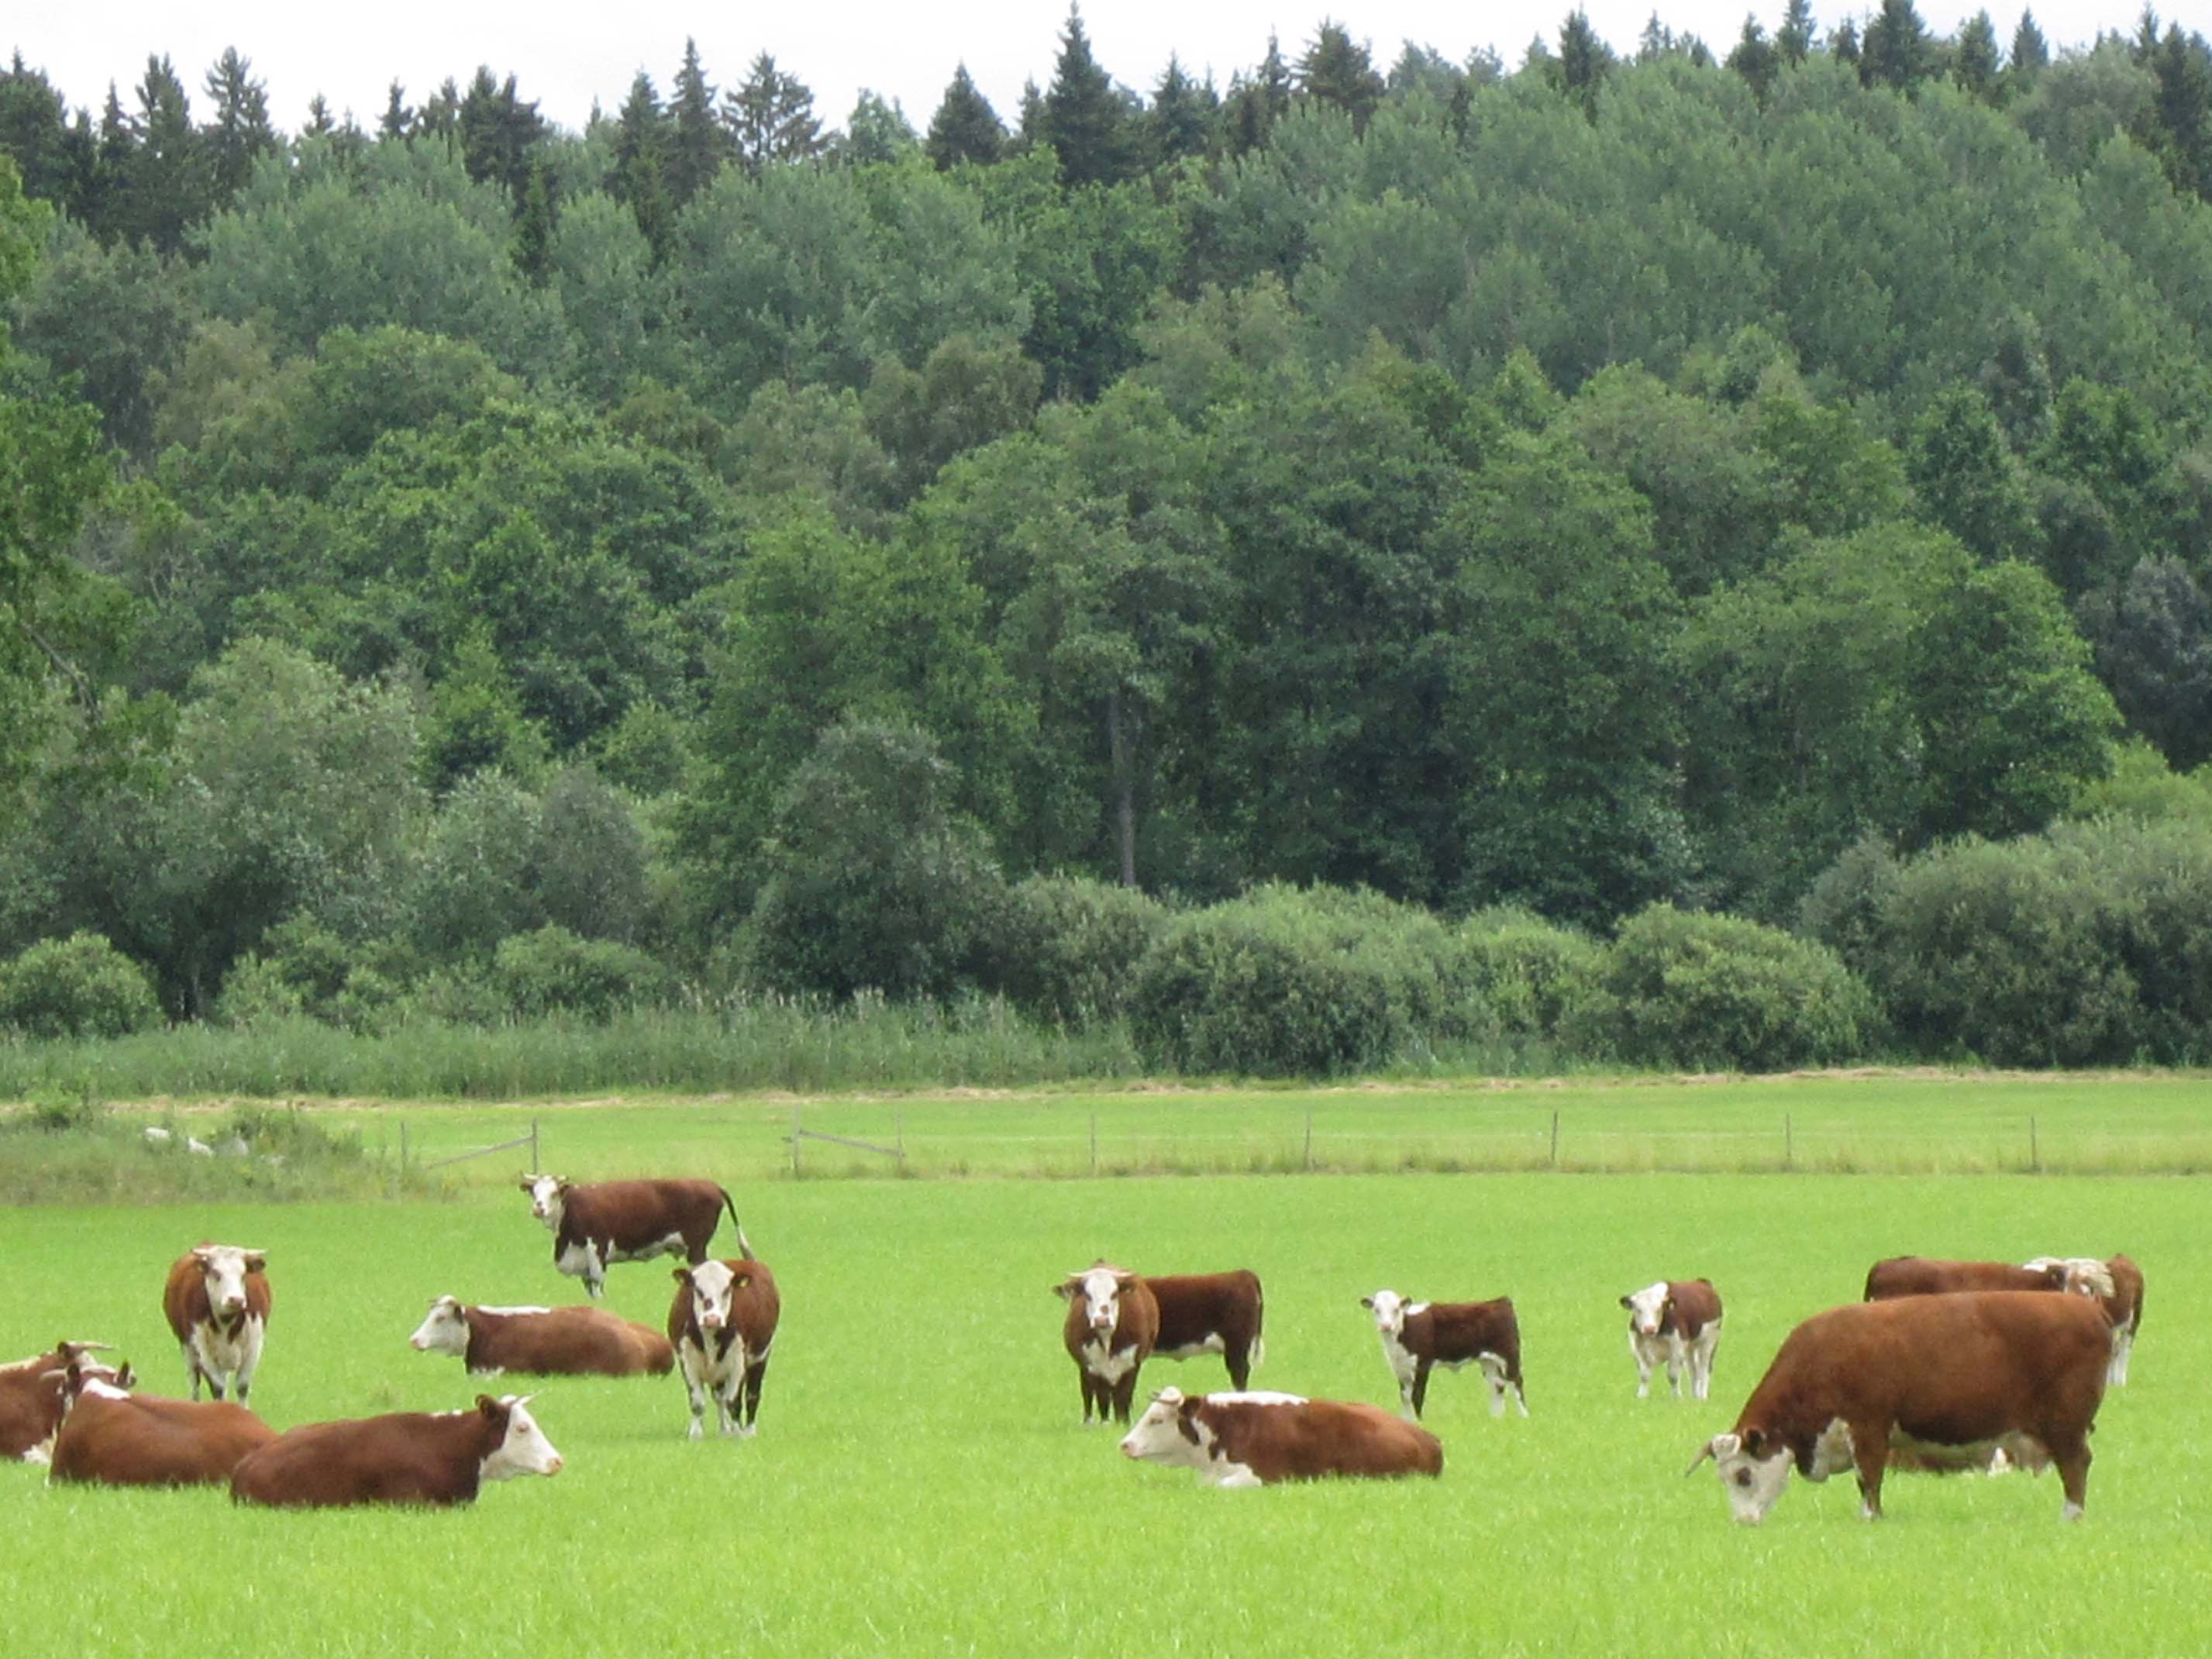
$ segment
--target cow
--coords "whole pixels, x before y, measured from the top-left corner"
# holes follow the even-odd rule
[[[603,1296],[605,1271],[610,1264],[645,1261],[664,1255],[681,1255],[693,1267],[703,1263],[722,1213],[726,1211],[737,1230],[740,1256],[750,1259],[752,1254],[726,1189],[706,1180],[625,1180],[579,1185],[556,1176],[525,1174],[519,1184],[531,1196],[532,1214],[555,1233],[554,1265],[562,1274],[582,1278],[592,1299]]]
[[[237,1401],[246,1402],[262,1354],[271,1302],[264,1250],[201,1243],[177,1260],[169,1270],[163,1297],[163,1310],[182,1352],[194,1401],[204,1379],[215,1401],[226,1399],[226,1377],[232,1379]]]
[[[2068,1289],[2094,1296],[2103,1306],[2112,1328],[2112,1352],[2107,1376],[2107,1386],[2125,1386],[2132,1345],[2140,1328],[2144,1289],[2144,1279],[2138,1266],[2122,1253],[2104,1262],[2093,1258],[2038,1258],[2024,1265],[2030,1270],[2047,1269],[2055,1264],[2064,1270]]]
[[[749,1438],[756,1433],[761,1395],[780,1316],[780,1295],[773,1275],[764,1263],[749,1255],[744,1259],[712,1261],[672,1272],[678,1286],[666,1327],[689,1395],[691,1418],[688,1438],[702,1439],[706,1397],[713,1393],[721,1435]]]
[[[1160,1391],[1119,1445],[1127,1458],[1196,1469],[1206,1486],[1246,1487],[1294,1480],[1439,1474],[1443,1462],[1441,1444],[1431,1432],[1373,1405],[1309,1399],[1278,1392],[1231,1392],[1188,1396],[1172,1387]]]
[[[1472,1362],[1479,1364],[1489,1389],[1492,1417],[1504,1416],[1509,1385],[1523,1418],[1528,1416],[1521,1371],[1518,1322],[1510,1297],[1472,1303],[1410,1303],[1387,1288],[1360,1300],[1371,1311],[1384,1355],[1400,1386],[1401,1415],[1415,1421],[1422,1415],[1431,1368],[1439,1364],[1455,1370]]]
[[[1127,1424],[1139,1369],[1150,1356],[1182,1360],[1208,1352],[1223,1356],[1233,1387],[1245,1389],[1251,1369],[1264,1361],[1263,1297],[1260,1279],[1248,1269],[1193,1275],[1139,1276],[1101,1261],[1084,1272],[1068,1274],[1053,1291],[1069,1304],[1063,1328],[1064,1343],[1080,1371],[1086,1425],[1096,1402],[1098,1422],[1104,1422],[1109,1401],[1117,1421]],[[1142,1285],[1140,1293],[1131,1294],[1132,1281]]]
[[[1620,1306],[1629,1310],[1628,1342],[1639,1374],[1637,1398],[1648,1398],[1653,1370],[1663,1363],[1672,1394],[1680,1398],[1682,1374],[1687,1371],[1693,1399],[1706,1399],[1723,1314],[1722,1301],[1708,1279],[1686,1281],[1660,1281],[1620,1298]]]
[[[332,1507],[382,1504],[446,1506],[474,1502],[483,1482],[526,1475],[556,1475],[564,1462],[526,1408],[530,1395],[477,1395],[474,1407],[436,1413],[407,1413],[304,1425],[283,1433],[244,1458],[231,1474],[232,1501],[285,1507]]]
[[[1908,1296],[1978,1291],[2061,1291],[2066,1288],[2067,1276],[2063,1264],[2048,1260],[2021,1267],[2006,1262],[1902,1256],[1879,1261],[1868,1271],[1862,1299],[1869,1302]]]
[[[667,1375],[674,1366],[674,1351],[669,1341],[651,1328],[586,1305],[552,1308],[532,1306],[498,1307],[464,1304],[450,1295],[437,1297],[410,1340],[416,1350],[461,1356],[471,1376],[491,1376],[510,1371],[539,1376],[595,1375],[620,1377],[642,1374]]]
[[[73,1369],[67,1384],[71,1402],[53,1444],[48,1481],[156,1486],[227,1483],[242,1458],[277,1437],[276,1432],[246,1407],[234,1403],[185,1401],[140,1395]]]
[[[2064,1491],[2063,1517],[2081,1515],[2091,1457],[2088,1439],[2105,1388],[2111,1328],[2100,1309],[2087,1297],[2008,1291],[1941,1293],[1843,1305],[1804,1321],[1789,1335],[1729,1431],[1710,1440],[1689,1468],[1713,1458],[1736,1521],[1757,1525],[1781,1494],[1791,1463],[1813,1481],[1855,1467],[1866,1519],[1880,1518],[1882,1476],[1888,1464],[1930,1468],[1987,1467],[1997,1450],[2033,1468],[2057,1465]]]
[[[120,1371],[83,1358],[94,1352],[108,1351],[109,1344],[64,1340],[52,1351],[0,1366],[0,1458],[42,1464],[48,1461],[52,1442],[67,1412],[66,1376],[73,1367],[110,1383],[128,1376],[127,1365]]]

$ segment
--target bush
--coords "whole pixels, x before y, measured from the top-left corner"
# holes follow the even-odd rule
[[[33,1037],[116,1037],[149,1028],[161,1022],[161,1011],[149,976],[141,966],[116,950],[103,935],[82,931],[67,938],[39,941],[0,968],[0,1024]]]
[[[667,970],[644,951],[609,941],[586,940],[556,925],[511,937],[501,942],[495,955],[490,980],[510,1011],[522,1018],[561,1012],[600,1022],[627,1008],[665,1004],[675,989]]]
[[[981,952],[983,979],[1030,1017],[1079,1029],[1109,1023],[1124,1013],[1138,963],[1166,929],[1170,915],[1160,902],[1140,891],[1080,878],[1033,876],[1010,889],[995,936]]]
[[[295,916],[270,929],[258,951],[243,957],[226,976],[215,1012],[218,1022],[234,1026],[246,1026],[304,1015],[354,1031],[382,1029],[395,1009],[403,988],[420,970],[409,946],[390,940],[349,945],[312,917]]]
[[[1508,907],[1477,912],[1462,923],[1453,940],[1460,976],[1468,988],[1472,1018],[1486,1027],[1486,1035],[1508,1040],[1549,1040],[1556,1037],[1563,1012],[1587,984],[1602,954],[1597,943],[1577,930],[1554,924],[1528,910]]]
[[[1832,950],[1757,922],[1723,915],[1689,913],[1660,903],[1632,916],[1598,960],[1591,981],[1563,1016],[1562,1032],[1570,1044],[1589,1054],[1608,1054],[1632,1065],[1765,1071],[1842,1060],[1861,1054],[1875,1009],[1866,988]]]

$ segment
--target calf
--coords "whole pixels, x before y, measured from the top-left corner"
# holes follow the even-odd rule
[[[533,1375],[665,1376],[674,1366],[674,1351],[669,1341],[650,1328],[591,1307],[490,1307],[463,1304],[449,1295],[432,1302],[428,1316],[410,1340],[414,1349],[462,1357],[470,1375],[495,1375],[508,1370]]]
[[[1442,1445],[1431,1432],[1372,1405],[1310,1400],[1286,1394],[1237,1392],[1187,1396],[1171,1387],[1160,1392],[1119,1446],[1127,1457],[1197,1469],[1204,1485],[1237,1487],[1330,1477],[1387,1477],[1441,1473]]]
[[[2002,1262],[1902,1256],[1879,1261],[1868,1272],[1862,1299],[1869,1302],[1909,1296],[1980,1291],[2060,1291],[2066,1287],[2065,1265],[2047,1260],[2022,1267]]]
[[[520,1187],[531,1195],[532,1213],[555,1233],[554,1265],[562,1274],[582,1278],[591,1298],[602,1296],[606,1267],[611,1264],[643,1261],[664,1255],[680,1255],[693,1266],[702,1264],[722,1213],[726,1211],[736,1228],[741,1256],[752,1256],[727,1191],[706,1180],[628,1180],[577,1185],[557,1176],[531,1174],[521,1177]]]
[[[1438,1364],[1455,1370],[1470,1363],[1479,1364],[1489,1389],[1492,1417],[1504,1416],[1506,1390],[1510,1385],[1524,1419],[1528,1414],[1520,1366],[1520,1340],[1516,1313],[1510,1297],[1474,1303],[1410,1303],[1387,1288],[1361,1300],[1371,1310],[1384,1354],[1400,1386],[1401,1414],[1416,1421],[1422,1414],[1431,1370]]]
[[[183,1353],[193,1401],[197,1401],[204,1378],[216,1401],[226,1398],[226,1377],[234,1379],[235,1399],[245,1403],[261,1357],[270,1306],[270,1290],[264,1274],[265,1251],[202,1243],[179,1258],[167,1273],[162,1309]]]
[[[750,1438],[756,1431],[762,1389],[780,1317],[780,1297],[773,1275],[765,1264],[749,1256],[742,1260],[712,1261],[672,1273],[678,1286],[666,1327],[689,1394],[691,1418],[688,1438],[702,1439],[706,1396],[714,1394],[721,1434]]]
[[[51,1445],[67,1411],[66,1378],[72,1367],[110,1382],[127,1374],[83,1358],[87,1354],[108,1348],[106,1344],[62,1341],[52,1352],[0,1365],[0,1458],[45,1464],[49,1459]]]
[[[1814,1481],[1855,1466],[1866,1518],[1880,1517],[1882,1474],[1894,1455],[1905,1468],[1984,1468],[1999,1449],[2033,1468],[2055,1461],[2063,1485],[2065,1518],[2081,1514],[2091,1456],[2088,1438],[2105,1388],[2111,1329],[2101,1310],[2086,1297],[2018,1291],[1942,1293],[1842,1306],[1809,1318],[1791,1332],[1740,1414],[1734,1430],[1711,1440],[1690,1466],[1712,1457],[1738,1522],[1759,1523],[1780,1494],[1791,1463]]]
[[[563,1461],[526,1408],[529,1397],[478,1395],[474,1408],[436,1413],[410,1413],[304,1425],[277,1437],[240,1462],[230,1478],[233,1501],[292,1507],[327,1507],[381,1504],[413,1504],[441,1506],[473,1502],[483,1482],[527,1474],[556,1475]]]
[[[70,1379],[71,1403],[53,1444],[49,1480],[120,1486],[172,1486],[224,1483],[244,1457],[276,1437],[276,1432],[244,1406],[225,1402],[194,1403],[134,1394],[98,1379],[76,1374]]]
[[[1688,1373],[1692,1398],[1706,1399],[1723,1318],[1723,1304],[1709,1279],[1661,1281],[1620,1298],[1620,1305],[1630,1312],[1629,1342],[1639,1374],[1637,1398],[1648,1398],[1653,1369],[1663,1363],[1672,1394],[1680,1397],[1682,1373]]]
[[[2140,1268],[2125,1255],[2117,1255],[2106,1262],[2092,1258],[2038,1258],[2024,1265],[2030,1270],[2045,1270],[2054,1265],[2064,1270],[2066,1288],[2096,1297],[2112,1324],[2112,1355],[2107,1375],[2107,1386],[2123,1386],[2127,1382],[2129,1358],[2141,1321],[2145,1282]]]

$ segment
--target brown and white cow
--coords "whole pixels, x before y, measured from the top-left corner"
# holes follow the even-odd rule
[[[610,1264],[644,1261],[665,1255],[680,1255],[695,1267],[708,1260],[708,1247],[726,1210],[737,1230],[741,1256],[750,1258],[751,1252],[727,1191],[711,1181],[686,1179],[623,1180],[579,1185],[556,1176],[532,1174],[521,1176],[520,1186],[531,1195],[532,1214],[555,1233],[553,1261],[558,1273],[583,1279],[591,1298],[602,1296],[606,1268]]]
[[[242,1458],[276,1438],[276,1433],[246,1407],[234,1403],[185,1401],[141,1395],[77,1372],[69,1379],[70,1408],[53,1443],[49,1481],[155,1486],[225,1483]]]
[[[1225,1487],[1247,1487],[1293,1480],[1439,1474],[1443,1462],[1441,1443],[1430,1431],[1374,1406],[1264,1392],[1237,1392],[1187,1396],[1174,1388],[1161,1390],[1119,1446],[1127,1457],[1197,1470],[1203,1484]]]
[[[1628,1340],[1639,1375],[1637,1398],[1648,1398],[1653,1370],[1663,1364],[1673,1395],[1680,1398],[1682,1376],[1687,1374],[1693,1399],[1707,1398],[1712,1364],[1723,1318],[1723,1303],[1709,1279],[1661,1281],[1619,1298],[1621,1306],[1629,1311]]]
[[[226,1397],[226,1379],[232,1379],[236,1400],[246,1402],[262,1355],[271,1300],[265,1269],[265,1251],[203,1243],[178,1259],[169,1270],[163,1295],[163,1310],[185,1358],[192,1399],[198,1401],[203,1378],[218,1402]]]
[[[441,1296],[430,1304],[428,1315],[410,1340],[414,1349],[463,1357],[470,1376],[495,1375],[507,1371],[534,1375],[665,1376],[674,1366],[674,1350],[667,1339],[648,1327],[593,1307],[489,1306],[462,1304],[453,1296]]]
[[[1066,1276],[1053,1291],[1069,1304],[1063,1327],[1063,1342],[1079,1370],[1086,1424],[1096,1403],[1098,1421],[1104,1422],[1109,1401],[1117,1421],[1128,1422],[1138,1370],[1152,1356],[1180,1360],[1206,1353],[1221,1354],[1234,1387],[1245,1388],[1252,1368],[1264,1361],[1264,1301],[1260,1279],[1249,1270],[1188,1275],[1141,1276],[1101,1261],[1087,1270]]]
[[[472,1408],[437,1413],[409,1413],[305,1425],[282,1434],[239,1462],[230,1479],[232,1500],[277,1506],[326,1507],[386,1504],[448,1505],[474,1502],[482,1483],[523,1475],[556,1475],[564,1462],[526,1407],[530,1395],[479,1396]]]
[[[1387,1288],[1360,1300],[1372,1313],[1384,1355],[1399,1384],[1401,1414],[1414,1421],[1422,1415],[1431,1370],[1438,1364],[1455,1370],[1472,1363],[1479,1364],[1490,1390],[1492,1416],[1503,1417],[1506,1408],[1506,1390],[1510,1386],[1522,1416],[1528,1416],[1521,1371],[1517,1318],[1510,1297],[1470,1303],[1411,1303]]]
[[[1999,1261],[1900,1256],[1879,1261],[1869,1270],[1861,1299],[1870,1302],[1908,1296],[1967,1291],[2056,1291],[2066,1288],[2067,1276],[2063,1265],[2049,1261],[2022,1267]]]
[[[2066,1288],[2097,1297],[2112,1327],[2112,1352],[2107,1376],[2107,1386],[2123,1386],[2127,1382],[2129,1360],[2135,1338],[2140,1329],[2145,1280],[2139,1267],[2123,1253],[2102,1262],[2094,1258],[2038,1258],[2024,1265],[2030,1270],[2046,1269],[2055,1264],[2064,1271]]]
[[[2088,1438],[2104,1392],[2111,1329],[2100,1309],[2088,1297],[2007,1291],[1942,1293],[1848,1304],[1807,1319],[1788,1336],[1729,1432],[1713,1437],[1690,1466],[1713,1457],[1736,1520],[1756,1525],[1781,1493],[1791,1463],[1813,1481],[1855,1467],[1866,1518],[1879,1518],[1883,1472],[1893,1460],[1909,1468],[1984,1468],[1998,1450],[2035,1469],[2056,1462],[2063,1486],[2065,1518],[2081,1514],[2091,1456]]]
[[[45,1464],[48,1460],[52,1441],[67,1413],[66,1378],[72,1366],[109,1383],[129,1374],[85,1358],[88,1354],[109,1349],[104,1343],[62,1341],[51,1352],[0,1365],[0,1458]]]
[[[726,1437],[750,1437],[756,1431],[762,1389],[780,1318],[780,1295],[773,1275],[764,1263],[750,1258],[712,1261],[672,1272],[678,1285],[666,1328],[688,1391],[691,1416],[688,1438],[702,1439],[706,1398],[710,1392],[715,1401],[720,1432]]]

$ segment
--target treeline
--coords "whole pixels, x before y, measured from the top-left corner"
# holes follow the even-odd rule
[[[1971,848],[2040,859],[2103,917],[2134,845],[2081,828],[2124,776],[2191,869],[2212,729],[2212,227],[2191,87],[2212,87],[2202,38],[2155,27],[2054,57],[2027,18],[2001,55],[1985,17],[1938,41],[1902,3],[1821,37],[1801,4],[1725,58],[1659,28],[1616,58],[1577,15],[1513,74],[1412,48],[1386,73],[1339,27],[1212,90],[1170,69],[1148,99],[1115,85],[1072,14],[1054,77],[1008,128],[959,76],[925,135],[877,100],[826,135],[802,87],[766,58],[723,94],[690,52],[667,103],[641,78],[617,117],[566,135],[488,72],[383,124],[257,139],[230,185],[118,184],[111,199],[184,205],[173,237],[71,191],[86,123],[20,65],[0,82],[0,133],[33,192],[0,170],[0,463],[18,487],[0,521],[0,945],[27,1011],[126,957],[170,1018],[483,1021],[773,992],[1001,994],[1045,1020],[1124,1019],[1161,1063],[1267,1068],[1167,1030],[1200,1006],[1156,951],[1241,951],[1207,917],[1372,912],[1408,939],[1510,914],[1595,963],[1652,915],[1838,989],[1813,1047],[1714,1040],[1730,1064],[1881,1048],[2025,1057],[2034,1045],[1907,1000],[1918,934],[1838,933],[1804,908],[1845,869],[1947,870]],[[2040,1058],[2201,1053],[2201,1015],[2100,921],[2113,1012]],[[1433,994],[1365,987],[1342,1044],[1280,1063],[1330,1068],[1491,1030],[1451,968]],[[1590,994],[1498,1037],[1662,1063]],[[174,128],[200,179],[254,83],[227,58],[212,126]],[[1299,961],[1359,957],[1373,933],[1301,921]],[[1050,962],[1079,990],[1027,985]]]

